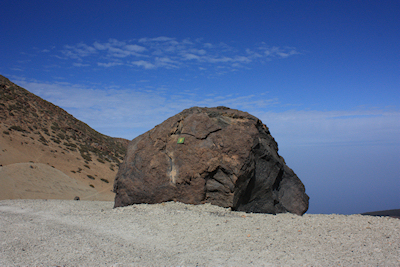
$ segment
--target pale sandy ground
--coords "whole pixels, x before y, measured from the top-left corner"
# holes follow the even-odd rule
[[[71,178],[75,179],[80,185],[86,185],[86,189],[93,189],[90,185],[94,186],[94,189],[104,197],[95,200],[113,200],[114,196],[112,189],[115,176],[118,170],[114,163],[107,162],[103,163],[98,162],[95,156],[92,153],[92,161],[85,162],[78,151],[70,151],[63,146],[49,141],[47,147],[38,141],[38,135],[32,133],[24,133],[16,131],[9,131],[7,125],[0,123],[0,165],[6,167],[18,163],[41,163],[58,170]],[[44,177],[48,181],[56,177],[52,176]],[[24,170],[28,175],[32,170],[24,168]],[[21,181],[23,179],[20,174],[17,178]],[[106,179],[109,183],[104,182],[100,179]],[[34,175],[38,176],[38,170],[36,170]],[[95,180],[88,178],[90,174]],[[8,131],[8,134],[4,134],[4,131]],[[4,199],[1,193],[0,199]],[[114,166],[111,171],[112,164]],[[0,179],[2,178],[0,173]]]
[[[143,204],[113,209],[113,202],[50,200],[2,200],[0,204],[0,266],[7,266],[400,266],[400,220],[395,218],[354,215],[308,215],[300,216],[289,214],[270,215],[266,214],[248,214],[206,204],[196,206],[177,203],[168,203],[153,205]]]
[[[40,163],[16,163],[0,167],[0,200],[7,199],[59,199],[72,200],[77,196],[83,200],[98,200],[113,201],[114,197],[114,194],[110,194],[109,188],[106,188],[101,191],[96,190],[85,183],[77,179],[68,176],[62,172],[48,165]]]

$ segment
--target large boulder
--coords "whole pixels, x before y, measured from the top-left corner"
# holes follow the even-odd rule
[[[284,160],[278,153],[278,147],[268,128],[258,119],[248,113],[223,107],[211,108],[205,108],[193,107],[173,116],[151,130],[132,140],[129,145],[124,161],[120,167],[114,183],[115,201],[115,208],[140,203],[159,203],[169,201],[178,201],[190,204],[210,203],[224,207],[230,207],[234,210],[249,212],[270,213],[274,214],[278,213],[289,212],[301,215],[307,211],[309,200],[303,184],[293,171],[286,165]]]

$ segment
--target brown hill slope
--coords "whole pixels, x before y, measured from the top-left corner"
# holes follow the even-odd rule
[[[1,199],[64,199],[69,200],[73,199],[77,196],[84,200],[90,199],[95,200],[108,200],[108,194],[99,193],[96,189],[89,186],[83,182],[81,182],[46,164],[38,163],[16,163],[0,167],[0,178],[1,184],[0,191]]]
[[[92,189],[96,189],[102,197],[88,198],[93,199],[113,200],[112,186],[119,164],[123,160],[128,142],[126,139],[109,137],[99,133],[75,118],[64,110],[18,86],[11,82],[6,78],[0,75],[0,165],[8,165],[16,163],[43,163],[59,170],[65,174]]]

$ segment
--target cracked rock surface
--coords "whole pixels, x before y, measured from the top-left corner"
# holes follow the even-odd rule
[[[272,214],[289,212],[301,215],[307,211],[309,198],[305,192],[305,187],[293,171],[286,165],[284,160],[278,153],[278,146],[268,129],[259,119],[245,112],[224,107],[210,108],[193,107],[173,116],[151,130],[132,140],[129,145],[124,161],[121,165],[114,183],[115,201],[115,207],[119,207],[142,203],[160,203],[168,201],[177,201],[189,204],[209,203],[224,207],[230,207],[234,210],[249,212],[268,213]],[[183,136],[184,142],[177,142]]]

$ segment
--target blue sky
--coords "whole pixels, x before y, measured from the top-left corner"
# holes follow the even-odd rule
[[[376,210],[400,208],[400,1],[126,1],[19,1],[3,0],[0,4],[2,15],[0,22],[0,73],[19,85],[66,110],[95,129],[107,135],[132,139],[186,108],[193,106],[225,106],[246,111],[260,118],[269,128],[279,145],[279,152],[303,182],[311,198],[309,213],[337,213],[348,214]]]

